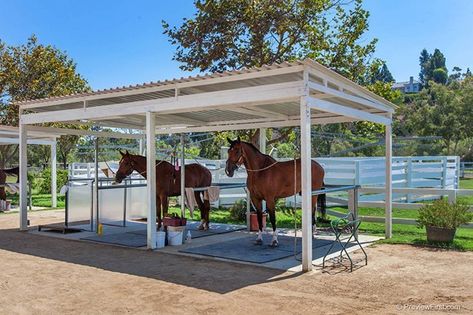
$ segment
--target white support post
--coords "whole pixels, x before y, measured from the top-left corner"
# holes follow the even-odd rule
[[[455,181],[455,188],[458,189],[460,188],[459,184],[460,180],[460,170],[461,166],[460,157],[458,156],[456,156],[456,164]]]
[[[156,162],[156,148],[155,137],[156,133],[155,128],[155,114],[151,112],[146,112],[146,127],[147,171],[147,198],[148,204],[147,227],[147,249],[156,249]]]
[[[143,155],[144,153],[143,142],[143,138],[140,138],[139,141],[139,155]]]
[[[181,144],[181,163],[180,161],[181,169],[181,179],[180,177],[181,183],[180,187],[181,193],[181,217],[184,218],[185,216],[185,143],[184,134],[181,134],[180,138]]]
[[[301,174],[302,210],[302,271],[312,271],[312,206],[311,153],[311,111],[308,105],[308,72],[304,71],[305,90],[300,102],[301,136]]]
[[[385,236],[387,239],[392,237],[392,128],[391,124],[387,124],[385,134],[385,159],[386,163],[385,186]]]
[[[259,147],[260,151],[264,154],[266,154],[266,128],[260,128],[259,131]],[[262,205],[262,210],[265,211],[266,211],[266,202],[267,201],[263,200]]]
[[[444,156],[442,162],[442,187],[443,189],[447,189],[447,185],[448,167],[448,157]]]
[[[99,209],[99,177],[98,172],[99,168],[98,164],[99,152],[99,139],[97,136],[95,139],[95,144],[94,149],[95,147],[94,158],[94,184],[93,188],[94,198],[94,208],[93,208],[95,216],[95,230],[97,234],[99,231],[100,218]]]
[[[57,159],[56,146],[57,144],[56,139],[51,145],[51,203],[53,208],[57,208],[57,168],[56,170],[57,164]]]
[[[264,154],[266,154],[266,128],[260,128],[259,131],[259,147],[260,151]]]
[[[20,157],[19,162],[20,176],[19,180],[20,184],[20,230],[28,230],[27,205],[28,207],[28,194],[27,171],[27,126],[20,122],[19,133],[19,153]]]
[[[413,182],[413,171],[412,158],[410,157],[408,157],[407,163],[407,169],[406,173],[407,173],[406,187],[408,188],[412,188]],[[411,203],[412,201],[412,195],[408,193],[406,196],[406,199],[407,203]]]

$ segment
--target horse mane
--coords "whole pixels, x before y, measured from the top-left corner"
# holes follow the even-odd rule
[[[156,159],[156,164],[168,164],[172,166],[172,164],[167,161],[163,160]],[[130,154],[131,157],[134,158],[139,158],[145,160],[148,158],[146,156]]]
[[[253,151],[258,153],[259,154],[263,156],[272,163],[274,163],[276,160],[272,157],[269,155],[262,153],[253,143],[247,142],[242,141],[241,143],[247,144]]]

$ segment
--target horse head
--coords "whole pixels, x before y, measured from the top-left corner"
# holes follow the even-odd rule
[[[120,183],[134,171],[134,164],[133,157],[127,150],[125,153],[121,151],[119,151],[122,157],[119,163],[119,168],[115,175],[115,182]]]
[[[244,157],[243,156],[242,143],[240,139],[240,137],[239,136],[236,140],[232,140],[228,138],[226,139],[228,140],[230,144],[230,148],[228,150],[228,157],[226,163],[225,173],[230,177],[233,177],[235,171],[243,162]]]

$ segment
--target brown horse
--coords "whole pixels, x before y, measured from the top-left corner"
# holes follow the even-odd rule
[[[168,197],[181,195],[181,189],[180,185],[181,179],[180,170],[176,171],[174,166],[170,162],[157,160],[156,163],[156,211],[158,222],[158,229],[162,226],[161,212],[161,208],[165,217],[166,213],[167,215],[169,202]],[[124,153],[120,151],[122,157],[119,163],[119,168],[115,175],[115,181],[121,183],[123,179],[130,175],[133,171],[137,171],[141,175],[146,178],[146,157],[137,155],[133,155],[128,152]],[[201,187],[209,187],[211,184],[211,174],[208,169],[198,164],[193,164],[185,165],[185,187],[190,187],[194,188]],[[201,224],[198,229],[208,230],[209,225],[209,220],[210,202],[203,199],[203,192],[195,192],[195,198],[201,213]]]
[[[5,185],[6,181],[8,175],[15,175],[17,178],[17,183],[19,183],[19,167],[14,167],[16,168],[6,169],[0,169],[0,183],[1,185]],[[3,187],[0,187],[0,200],[6,200],[6,196],[5,187],[1,186]]]
[[[238,139],[234,141],[227,138],[230,143],[226,165],[226,172],[228,176],[232,177],[235,171],[240,165],[244,164],[247,172],[247,186],[249,190],[252,203],[256,207],[259,229],[258,236],[256,240],[256,244],[261,245],[263,228],[262,219],[262,200],[266,201],[267,210],[268,210],[273,231],[273,236],[271,246],[278,246],[276,224],[275,209],[276,203],[278,198],[285,198],[301,192],[301,160],[291,161],[279,162],[270,156],[262,153],[251,143],[243,142]],[[312,191],[321,189],[323,185],[324,171],[320,164],[312,160],[311,168],[312,170]],[[317,197],[315,194],[312,198],[312,224],[315,225],[315,210],[317,203]],[[296,164],[296,170],[293,168]]]

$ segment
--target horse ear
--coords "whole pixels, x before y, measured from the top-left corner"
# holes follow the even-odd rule
[[[227,141],[231,144],[233,144],[233,141],[228,137],[227,136]]]
[[[119,152],[123,158],[124,154],[125,155],[125,153],[123,153],[120,149]]]
[[[240,143],[241,141],[240,136],[238,136],[237,141],[237,143]]]
[[[126,155],[130,155],[129,151],[127,149],[126,151]]]

